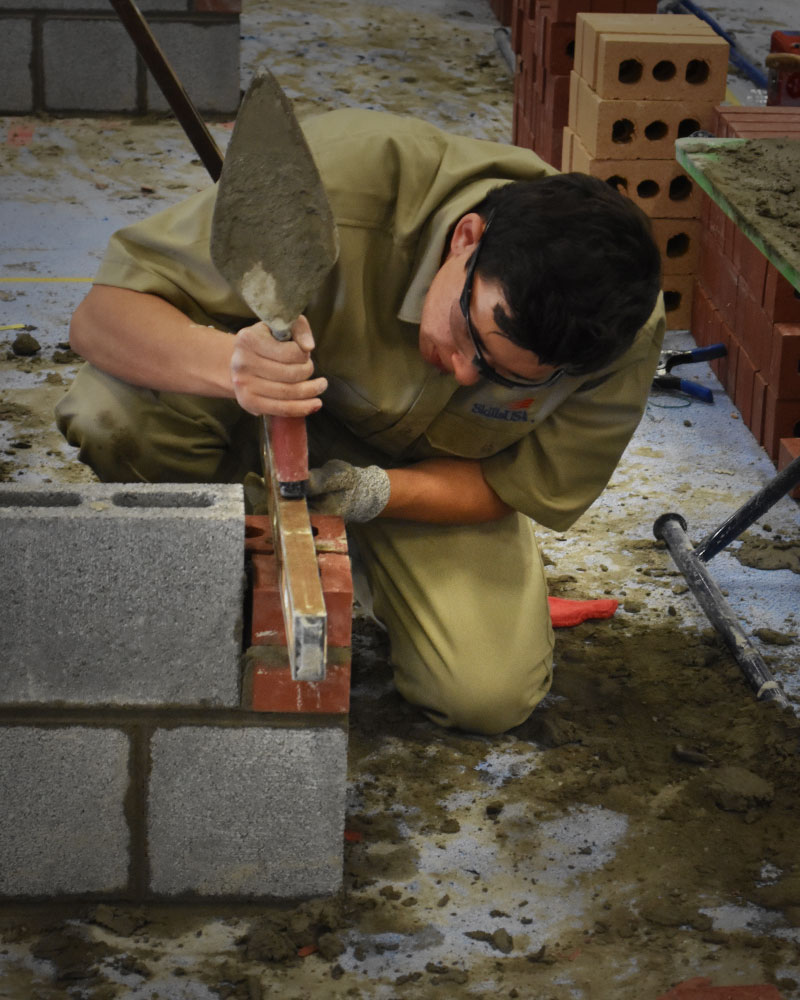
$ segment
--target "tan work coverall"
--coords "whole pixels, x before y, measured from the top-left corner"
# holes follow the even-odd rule
[[[494,187],[515,180],[533,180],[556,172],[527,149],[451,135],[418,120],[359,110],[341,110],[309,119],[303,126],[328,194],[342,244],[338,263],[306,312],[315,336],[315,373],[329,379],[322,410],[309,419],[310,457],[315,464],[332,457],[391,467],[438,455],[480,459],[485,480],[518,513],[480,526],[439,526],[383,518],[350,529],[369,577],[375,614],[389,631],[397,689],[440,723],[492,734],[520,724],[550,688],[553,644],[544,574],[530,519],[557,530],[567,529],[591,504],[606,485],[641,416],[661,346],[664,326],[662,302],[624,356],[598,374],[563,378],[549,389],[507,389],[482,380],[465,388],[423,361],[418,348],[418,326],[425,294],[442,261],[449,229]],[[150,391],[131,386],[86,365],[56,411],[60,428],[102,479],[113,481],[236,481],[258,466],[254,421],[232,401]],[[215,191],[213,187],[113,236],[95,282],[160,295],[199,323],[231,331],[253,321],[253,315],[212,265],[208,247]]]

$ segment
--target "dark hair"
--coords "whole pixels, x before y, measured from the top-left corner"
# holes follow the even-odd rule
[[[518,181],[494,189],[475,209],[485,220],[493,212],[492,223],[480,252],[477,271],[483,279],[500,282],[511,316],[498,309],[494,317],[500,331],[518,346],[534,352],[543,363],[560,366],[577,375],[595,371],[610,363],[626,351],[654,308],[661,284],[661,257],[652,237],[649,220],[636,204],[601,180],[579,172],[549,176],[537,181]]]

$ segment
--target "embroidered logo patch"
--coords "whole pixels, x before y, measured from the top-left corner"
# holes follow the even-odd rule
[[[528,416],[526,409],[522,408],[522,404],[530,404],[531,400],[525,400],[517,403],[513,403],[506,407],[501,407],[494,405],[488,405],[478,402],[474,403],[471,409],[472,413],[488,418],[513,422],[528,422]]]

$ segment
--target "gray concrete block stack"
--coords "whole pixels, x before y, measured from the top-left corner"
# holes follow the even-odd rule
[[[346,716],[263,714],[242,708],[241,670],[245,527],[241,486],[95,484],[55,489],[0,484],[0,660],[3,676],[0,697],[0,898],[28,899],[70,897],[144,900],[194,898],[283,898],[334,892],[341,883],[347,743]]]
[[[145,113],[166,111],[169,107],[108,0],[0,0],[0,114],[28,114],[38,112],[73,114]],[[239,53],[241,0],[137,0],[157,40],[196,107],[202,114],[235,115],[240,97]]]

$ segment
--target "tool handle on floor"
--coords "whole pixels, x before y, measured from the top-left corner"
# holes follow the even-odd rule
[[[712,391],[706,387],[690,380],[680,379],[678,388],[683,392],[689,395],[707,403],[714,403],[714,399]]]
[[[727,356],[727,349],[723,343],[718,343],[693,349],[690,352],[692,362],[708,361]]]

